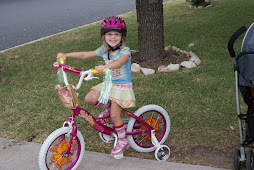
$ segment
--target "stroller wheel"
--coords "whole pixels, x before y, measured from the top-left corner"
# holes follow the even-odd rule
[[[240,170],[240,153],[239,149],[235,149],[234,152],[233,158],[233,162],[234,170]]]
[[[252,150],[248,150],[246,157],[246,166],[247,170],[253,170],[253,151]]]

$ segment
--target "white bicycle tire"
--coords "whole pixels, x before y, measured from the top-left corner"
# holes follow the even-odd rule
[[[56,130],[49,135],[42,145],[39,154],[38,161],[40,169],[41,170],[47,170],[46,164],[45,162],[46,154],[50,146],[54,140],[58,137],[63,134],[65,134],[71,131],[71,128],[69,127],[63,127]],[[85,144],[84,139],[82,135],[78,130],[77,132],[77,138],[79,138],[81,147],[81,150],[80,155],[77,162],[76,163],[73,167],[72,170],[75,170],[80,164],[83,158],[85,149]]]
[[[164,143],[168,136],[170,131],[170,121],[169,116],[165,109],[164,109],[161,107],[160,106],[151,104],[152,105],[147,105],[142,107],[137,110],[134,114],[139,117],[142,113],[152,110],[154,110],[160,112],[164,117],[166,121],[166,131],[163,137],[159,143],[162,145]],[[155,150],[156,148],[156,146],[155,146],[148,148],[144,148],[137,145],[132,136],[133,135],[128,135],[127,138],[129,142],[131,147],[135,150],[139,152],[151,152]],[[137,119],[131,118],[129,121],[127,128],[127,132],[131,132],[133,129],[134,124],[136,120]]]

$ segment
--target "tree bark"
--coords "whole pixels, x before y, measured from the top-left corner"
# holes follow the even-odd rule
[[[163,1],[161,0],[136,0],[137,19],[138,25],[138,36],[139,56],[139,60],[142,61],[148,60],[155,57],[163,57],[164,55],[164,38],[163,17]]]

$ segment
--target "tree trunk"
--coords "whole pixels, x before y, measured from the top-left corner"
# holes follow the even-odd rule
[[[196,3],[197,4],[205,3],[205,0],[197,0]]]
[[[148,60],[155,57],[163,57],[164,55],[164,38],[163,17],[163,1],[161,0],[136,0],[137,19],[138,25],[138,36],[139,56],[139,60],[142,61]]]

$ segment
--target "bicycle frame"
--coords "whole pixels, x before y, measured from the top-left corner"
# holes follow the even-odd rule
[[[74,119],[76,115],[82,118],[93,128],[99,132],[100,132],[107,135],[111,135],[113,134],[115,130],[114,126],[111,128],[107,126],[104,125],[104,123],[108,123],[110,121],[110,117],[103,118],[99,118],[95,119],[88,111],[82,108],[78,107],[76,109],[72,109],[71,115],[69,120],[67,121],[71,123],[72,121],[72,127],[77,127],[76,126]],[[143,124],[147,129],[133,132],[126,132],[126,135],[133,135],[145,133],[150,133],[154,128],[152,127],[143,120],[138,117],[132,113],[128,111],[123,109],[122,113],[123,113],[134,118],[135,119],[139,122]],[[75,129],[77,128],[73,128]]]
[[[71,109],[71,111],[70,118],[66,121],[64,122],[63,126],[70,126],[72,130],[71,134],[72,132],[70,147],[67,152],[68,153],[73,153],[74,144],[76,139],[77,131],[77,127],[75,121],[75,117],[78,116],[82,118],[93,128],[97,131],[107,135],[112,136],[115,131],[115,129],[114,124],[112,128],[105,125],[103,124],[111,122],[110,121],[110,117],[102,118],[94,118],[94,116],[86,110],[80,107],[75,107],[77,108]],[[97,77],[93,77],[93,75],[92,70],[83,71],[74,67],[68,66],[63,61],[57,69],[62,68],[63,72],[64,81],[66,85],[69,85],[65,71],[66,72],[80,76],[79,82],[75,88],[75,91],[79,89],[83,81],[84,80],[88,81]],[[154,128],[152,127],[147,123],[132,113],[124,109],[121,112],[135,119],[140,123],[144,125],[147,128],[144,130],[139,130],[130,132],[126,132],[126,135],[133,135],[146,133],[151,134],[151,132]],[[84,79],[85,75],[89,75],[86,78],[85,77]]]
[[[115,130],[114,126],[111,128],[105,125],[104,124],[104,123],[108,123],[110,121],[110,117],[103,118],[99,118],[95,119],[88,111],[82,108],[78,107],[76,109],[72,109],[70,118],[66,122],[65,121],[63,126],[71,126],[72,130],[72,135],[71,140],[70,147],[67,152],[68,153],[73,153],[74,145],[76,139],[77,131],[77,127],[75,121],[75,116],[78,116],[82,118],[93,128],[97,131],[110,136],[115,132]],[[144,125],[147,129],[143,130],[139,130],[131,132],[126,132],[126,135],[133,135],[146,133],[151,134],[151,132],[154,128],[152,127],[144,121],[132,113],[128,111],[123,109],[122,113],[123,113],[134,118],[139,122]]]

